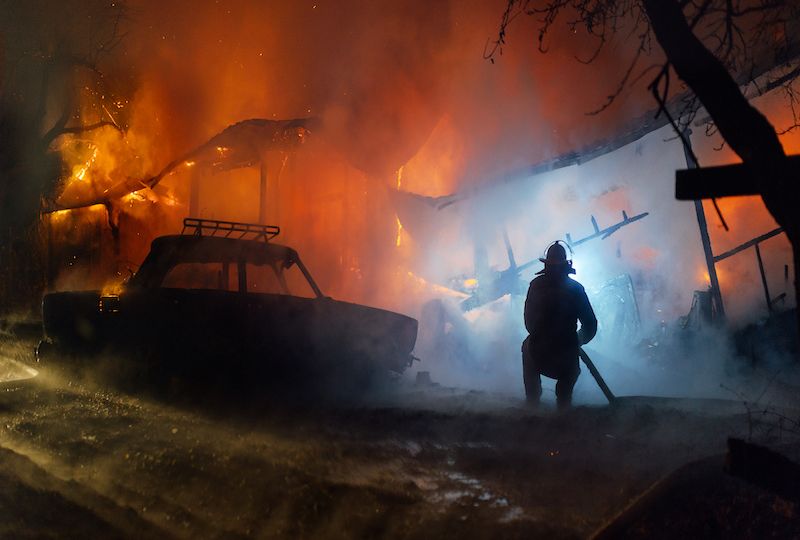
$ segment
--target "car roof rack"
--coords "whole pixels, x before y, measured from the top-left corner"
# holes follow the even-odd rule
[[[251,239],[252,240],[262,239],[266,242],[275,237],[280,233],[280,227],[273,225],[266,225],[208,219],[192,218],[187,217],[183,221],[183,228],[180,235],[223,237],[227,238],[232,236],[237,239]],[[248,234],[253,236],[248,238]]]

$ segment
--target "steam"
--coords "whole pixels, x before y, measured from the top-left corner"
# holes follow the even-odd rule
[[[585,286],[601,323],[597,338],[586,347],[610,385],[618,394],[737,399],[737,391],[752,397],[768,372],[782,365],[774,353],[768,351],[757,382],[746,382],[745,369],[728,331],[708,328],[698,333],[681,329],[680,319],[689,313],[693,292],[709,287],[693,203],[675,201],[673,194],[674,170],[686,167],[682,147],[667,127],[617,151],[586,164],[551,172],[497,188],[465,203],[464,236],[475,238],[475,231],[484,231],[484,239],[490,243],[490,264],[500,271],[508,266],[500,228],[507,227],[518,265],[542,255],[545,246],[569,232],[574,240],[593,233],[589,218],[594,214],[601,227],[619,222],[622,209],[631,214],[648,211],[650,216],[623,228],[607,239],[590,241],[575,248],[573,258],[578,280]],[[419,344],[420,354],[433,359],[427,368],[444,384],[464,385],[522,395],[520,345],[524,335],[522,298],[506,298],[464,315],[453,301],[444,301],[445,325],[424,311],[420,314],[423,337]],[[746,252],[720,265],[726,309],[733,329],[751,323],[766,315],[766,307],[754,255]],[[716,254],[775,226],[757,200],[722,206],[735,225],[727,236],[714,226],[715,215],[706,209]],[[602,302],[602,288],[619,275],[629,275],[635,289],[641,325],[634,338],[622,340],[613,335],[615,320],[623,306]],[[775,295],[784,287],[783,268],[773,262],[789,255],[784,238],[762,247],[768,254],[767,273]],[[585,368],[575,393],[576,402],[601,403],[605,400]],[[700,159],[714,159],[714,151],[700,144]],[[438,268],[440,281],[454,268],[445,264]],[[448,260],[438,245],[429,258]],[[535,265],[523,277],[530,280],[541,265]]]

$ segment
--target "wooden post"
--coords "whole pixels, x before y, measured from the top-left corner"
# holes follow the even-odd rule
[[[715,264],[702,201],[697,198],[694,202],[706,264],[711,284],[711,291],[712,299],[716,313],[719,318],[719,322],[723,322],[725,318],[725,314],[718,277],[716,273]],[[684,132],[684,153],[688,169],[698,169],[698,164],[691,151],[691,139],[690,141],[691,130],[687,129]]]
[[[260,175],[259,198],[259,211],[258,220],[260,224],[267,224],[267,195],[268,179],[266,159],[266,155],[262,155],[260,162]]]
[[[190,187],[189,217],[199,217],[200,207],[200,184],[201,176],[200,165],[195,164],[195,166],[191,168]]]
[[[769,292],[767,279],[766,278],[764,266],[760,250],[759,244],[757,242],[754,246],[763,287],[764,289],[768,311],[771,313],[772,311],[772,300]]]

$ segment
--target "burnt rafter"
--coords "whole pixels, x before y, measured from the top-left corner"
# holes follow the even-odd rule
[[[608,154],[640,139],[652,132],[669,124],[662,116],[655,118],[655,111],[649,111],[628,124],[618,135],[612,138],[597,140],[577,150],[567,152],[550,159],[543,160],[528,166],[505,173],[475,187],[446,196],[437,198],[437,208],[442,209],[456,203],[473,197],[495,188],[499,185],[519,182],[549,172],[576,165],[581,165]],[[683,97],[670,101],[677,110]]]
[[[623,219],[616,223],[601,230],[594,216],[591,216],[591,221],[595,232],[585,237],[574,241],[569,233],[566,234],[566,241],[571,247],[575,247],[587,241],[597,238],[605,239],[612,235],[623,227],[631,224],[648,216],[649,212],[640,213],[630,218],[623,209],[622,214]]]
[[[761,243],[784,232],[784,229],[779,227],[767,233],[752,239],[737,246],[721,254],[714,256],[713,260],[715,264],[751,247],[756,247]]]

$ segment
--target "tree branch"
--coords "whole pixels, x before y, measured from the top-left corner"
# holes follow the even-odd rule
[[[95,123],[81,126],[67,127],[63,127],[59,129],[53,128],[44,137],[45,141],[49,144],[57,138],[63,135],[70,134],[77,134],[90,132],[107,126],[112,127],[121,133],[124,131],[115,123],[108,121],[100,121]]]

